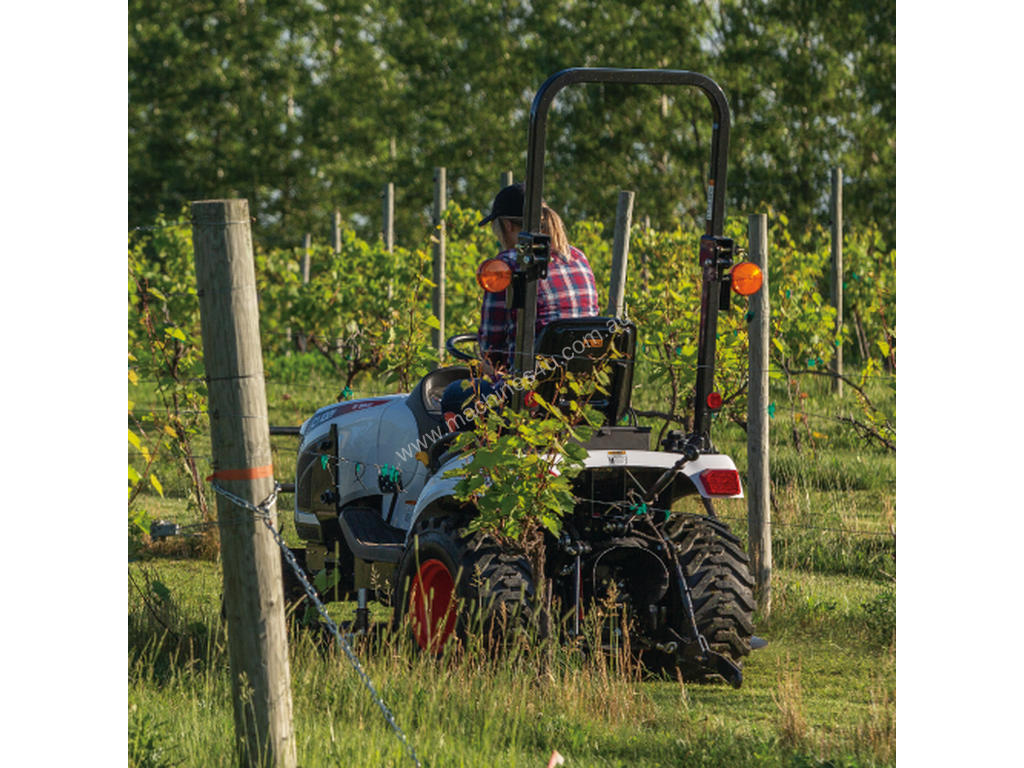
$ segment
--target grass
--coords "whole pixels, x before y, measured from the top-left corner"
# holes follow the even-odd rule
[[[839,424],[812,427],[781,407],[772,423],[773,533],[773,604],[770,618],[758,617],[754,625],[770,644],[747,659],[742,689],[636,678],[632,671],[538,642],[492,660],[474,653],[436,663],[399,644],[359,651],[361,661],[426,766],[543,766],[557,749],[571,766],[883,766],[895,762],[895,556],[894,455],[867,445]],[[224,628],[220,621],[220,565],[180,539],[137,549],[129,568],[129,750],[132,766],[233,766],[233,721]],[[308,633],[296,633],[290,646],[295,731],[299,765],[412,765],[344,656],[314,643]],[[338,390],[328,374],[304,378],[269,365],[270,424],[297,425],[318,407],[334,401]],[[167,498],[145,497],[150,516],[190,524],[198,520],[186,502],[184,483],[164,482]],[[858,403],[850,391],[838,405],[819,380],[806,381],[807,397],[796,400],[807,415],[854,411]],[[715,426],[715,442],[746,471],[746,441],[742,429],[723,420]],[[295,438],[274,437],[274,461],[278,478],[288,480],[294,460]],[[739,499],[715,506],[742,539],[746,530],[746,503]],[[280,516],[286,539],[297,544],[285,499]],[[351,616],[353,605],[331,605],[331,613],[339,619]],[[888,407],[883,381],[869,395]],[[388,610],[375,606],[374,620],[386,620]],[[157,469],[170,479],[174,467]],[[781,405],[787,393],[772,391]]]
[[[889,642],[872,631],[865,618],[884,586],[862,579],[780,571],[775,576],[776,603],[771,621],[760,621],[757,630],[771,642],[747,660],[743,688],[645,680],[600,658],[583,658],[566,649],[535,642],[495,658],[469,651],[460,659],[430,660],[397,643],[359,653],[363,664],[422,760],[434,766],[542,766],[556,748],[573,766],[694,765],[888,765],[893,759],[894,652]],[[131,564],[133,586],[129,611],[131,731],[136,765],[230,765],[233,728],[224,631],[218,616],[219,574],[216,562],[153,561]],[[412,764],[343,655],[316,645],[308,633],[296,632],[290,649],[294,716],[300,766],[342,764],[395,765]]]

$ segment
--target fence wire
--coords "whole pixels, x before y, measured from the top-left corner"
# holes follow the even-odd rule
[[[231,501],[237,506],[250,512],[266,526],[281,550],[284,557],[296,575],[321,618],[343,651],[372,697],[390,727],[415,765],[420,768],[422,765],[413,747],[407,738],[360,663],[347,638],[340,631],[337,625],[327,612],[326,608],[317,595],[315,590],[279,532],[275,528],[271,519],[270,508],[275,502],[281,486],[276,483],[270,496],[257,506],[225,490],[216,483],[212,483],[213,490]]]

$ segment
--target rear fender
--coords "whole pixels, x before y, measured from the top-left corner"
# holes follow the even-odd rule
[[[460,476],[446,477],[448,471],[457,470],[466,465],[471,459],[465,455],[459,455],[446,462],[425,484],[417,500],[408,528],[412,529],[421,516],[437,505],[448,499],[452,499]],[[638,468],[669,469],[681,458],[681,454],[650,451],[610,451],[590,451],[584,463],[587,468],[597,468],[611,466],[625,466]],[[723,469],[736,471],[735,463],[729,456],[722,454],[703,454],[694,461],[685,463],[681,472],[690,480],[699,495],[705,498],[743,498],[743,492],[729,496],[714,496],[708,492],[700,476],[708,469]]]
[[[681,458],[682,454],[660,451],[616,450],[590,451],[584,463],[587,468],[596,468],[612,466],[621,466],[641,468],[669,469]],[[701,478],[702,473],[710,469],[736,471],[736,467],[732,459],[724,454],[702,454],[696,460],[684,464],[681,473],[691,481],[699,494],[705,498],[743,498],[742,485],[739,493],[727,496],[709,494]]]

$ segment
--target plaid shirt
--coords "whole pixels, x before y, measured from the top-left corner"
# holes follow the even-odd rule
[[[600,313],[594,275],[588,261],[582,251],[570,246],[572,261],[553,253],[548,265],[548,275],[546,279],[538,281],[535,335],[546,325],[555,319],[598,316]],[[515,312],[506,308],[505,291],[497,293],[485,292],[482,304],[481,319],[478,336],[481,353],[493,363],[510,366],[515,338]],[[500,252],[497,257],[505,261],[515,272],[516,266],[515,249]]]

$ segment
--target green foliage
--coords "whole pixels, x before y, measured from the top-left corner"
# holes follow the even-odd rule
[[[408,249],[397,247],[389,253],[381,242],[369,243],[358,237],[352,229],[344,228],[341,234],[341,251],[319,246],[311,248],[308,284],[303,282],[300,257],[296,251],[260,251],[257,255],[257,280],[260,297],[261,328],[269,353],[287,354],[295,344],[317,351],[336,376],[350,389],[361,374],[381,374],[386,385],[398,385],[404,392],[427,371],[436,355],[430,346],[430,330],[438,324],[431,312],[431,255],[427,248]]]
[[[769,300],[772,314],[770,355],[774,364],[785,371],[791,369],[824,369],[833,358],[837,339],[835,331],[836,310],[829,302],[828,281],[830,252],[827,239],[822,236],[797,241],[787,228],[789,219],[783,214],[778,213],[771,217],[768,272]]]
[[[497,396],[481,417],[468,410],[474,428],[457,437],[456,448],[465,452],[469,463],[445,474],[460,479],[454,494],[457,499],[471,503],[478,512],[469,525],[471,530],[484,530],[505,539],[529,546],[531,538],[541,529],[557,537],[561,529],[561,518],[573,510],[575,502],[571,489],[573,479],[583,470],[586,452],[580,443],[587,441],[602,420],[601,415],[585,404],[589,394],[602,386],[597,376],[584,380],[565,375],[563,385],[574,389],[584,404],[573,400],[568,412],[547,403],[526,380],[512,381],[506,386],[532,393],[535,409],[514,410],[508,407],[500,408]]]
[[[173,754],[161,744],[160,731],[166,728],[166,724],[160,722],[150,714],[140,710],[137,704],[132,704],[129,708],[128,739],[130,768],[169,768],[177,764]]]
[[[420,248],[399,256],[392,269],[394,291],[391,297],[393,323],[386,354],[380,368],[386,385],[397,385],[400,391],[409,391],[428,372],[436,366],[438,354],[431,344],[431,332],[440,327],[439,321],[432,311],[432,296],[435,283],[427,276],[432,274],[432,256],[428,248]]]
[[[896,309],[895,303],[896,252],[887,248],[880,231],[872,227],[845,233],[843,254],[844,272],[843,294],[844,304],[844,323],[848,331],[848,349],[859,362],[878,361],[888,370],[895,370],[895,343]]]
[[[478,227],[481,211],[452,201],[447,208],[445,214],[446,236],[446,319],[449,336],[458,333],[475,331],[479,325],[482,292],[475,278],[476,271],[481,262],[496,255],[501,249],[488,226]]]
[[[889,646],[895,641],[896,621],[896,596],[894,588],[889,588],[880,592],[861,606],[865,617],[865,623],[868,630],[878,643],[884,646]]]
[[[890,248],[895,244],[895,2],[779,0],[767,4],[758,0],[727,0],[716,5],[712,74],[726,90],[733,113],[732,153],[729,179],[730,207],[753,212],[766,205],[788,212],[799,230],[829,220],[826,204],[830,170],[841,165],[846,180],[844,202],[846,222],[878,223]]]
[[[198,467],[195,443],[204,426],[206,397],[198,307],[190,227],[185,223],[160,220],[152,233],[136,238],[129,247],[129,314],[128,321],[129,399],[129,508],[130,531],[136,538],[147,531],[149,518],[139,495],[148,488],[162,497],[165,492],[164,483],[172,479],[174,488],[187,488],[192,502],[205,521],[211,517]],[[153,470],[159,457],[167,457],[174,477],[161,480]]]
[[[699,234],[694,238],[679,230],[664,232],[640,228],[631,244],[632,275],[627,283],[626,312],[637,325],[639,334],[637,349],[638,367],[647,374],[647,382],[657,390],[667,394],[667,412],[674,414],[682,411],[687,397],[695,382],[700,299],[700,275],[696,257]]]
[[[636,227],[632,233],[626,303],[628,315],[638,325],[638,403],[651,402],[648,391],[657,392],[658,410],[678,416],[691,425],[692,392],[695,385],[701,285],[697,256],[701,231],[695,228],[664,231]],[[827,275],[830,255],[828,241],[821,231],[798,240],[789,233],[787,216],[773,212],[769,251],[768,287],[771,316],[769,357],[775,374],[807,370],[825,372],[839,340],[850,338],[849,325],[837,336],[835,329],[835,309],[829,304]],[[715,387],[723,396],[724,404],[719,417],[745,420],[748,355],[747,302],[734,294],[731,309],[718,315]],[[873,229],[863,235],[851,235],[855,253],[862,253],[860,243],[872,243],[874,264],[865,266],[866,257],[858,256],[856,262],[862,282],[889,287],[894,277],[894,253],[882,255],[880,235]],[[865,296],[855,293],[853,307],[864,315],[881,306],[883,316],[894,317],[894,291],[887,288],[872,294],[871,310],[865,310]],[[746,244],[746,221],[730,218],[724,232],[742,246]],[[868,377],[885,364],[877,345],[864,361]],[[884,430],[885,421],[868,400],[863,403],[869,421]],[[885,333],[878,325],[870,325],[873,332]]]

